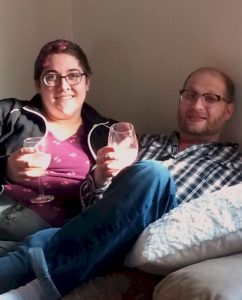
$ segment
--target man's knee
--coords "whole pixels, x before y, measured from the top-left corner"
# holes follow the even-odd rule
[[[142,171],[143,174],[146,174],[150,176],[158,177],[162,176],[163,178],[166,177],[171,177],[171,175],[169,171],[161,162],[153,160],[147,160],[143,161],[139,161],[132,165],[130,168],[134,168],[133,169],[138,171]]]

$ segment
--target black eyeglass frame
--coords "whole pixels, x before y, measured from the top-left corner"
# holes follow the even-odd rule
[[[63,79],[64,78],[68,84],[68,85],[73,86],[77,85],[78,84],[82,81],[83,76],[87,76],[87,75],[84,71],[83,73],[79,72],[70,72],[64,76],[60,75],[57,73],[48,73],[42,76],[41,78],[46,86],[51,87],[55,87],[59,85],[61,81],[61,79]],[[80,75],[80,79],[77,83],[71,84],[69,83],[68,78],[68,76],[71,74]],[[56,84],[55,85],[51,85],[47,84],[46,77],[51,75],[53,75],[57,76]]]
[[[196,100],[200,98],[201,96],[203,100],[204,98],[204,96],[209,95],[216,96],[217,100],[217,102],[210,103],[205,100],[205,104],[208,105],[212,106],[215,105],[220,102],[223,101],[227,103],[231,103],[233,101],[230,101],[223,97],[223,96],[208,92],[206,93],[201,94],[197,92],[191,90],[185,89],[180,89],[179,92],[181,101],[184,102],[184,100],[182,94],[185,92],[189,92],[193,93],[197,95]]]

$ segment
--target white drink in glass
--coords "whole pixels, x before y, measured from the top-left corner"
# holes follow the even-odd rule
[[[26,159],[30,161],[33,160],[33,162],[36,167],[36,168],[30,171],[29,175],[34,177],[38,177],[39,185],[39,194],[38,196],[31,199],[30,201],[37,204],[40,203],[44,203],[52,201],[55,197],[52,195],[46,195],[44,192],[43,177],[50,163],[51,159],[51,154],[46,152],[46,140],[42,137],[31,137],[24,140],[23,147],[30,147],[34,148],[38,151],[37,152],[32,154],[26,154],[24,159]]]
[[[130,165],[137,159],[138,151],[138,143],[134,127],[131,123],[123,122],[119,122],[121,123],[116,123],[112,125],[109,132],[108,145],[113,147],[115,151],[115,157],[118,161],[114,164],[117,168],[121,169]]]

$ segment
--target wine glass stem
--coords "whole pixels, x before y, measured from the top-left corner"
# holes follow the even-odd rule
[[[43,178],[41,175],[39,178],[39,192],[42,199],[44,198],[44,189],[43,182]]]

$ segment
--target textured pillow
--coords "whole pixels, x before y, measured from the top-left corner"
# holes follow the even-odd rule
[[[174,209],[147,227],[139,237],[137,241],[125,260],[125,265],[131,267],[135,267],[146,272],[155,274],[164,275],[185,266],[205,260],[210,258],[214,258],[242,251],[242,183],[231,187],[226,187],[216,192],[204,195],[201,197],[188,203],[185,203]]]
[[[223,300],[242,300],[242,286],[241,282],[242,274],[242,254],[234,254],[232,255],[208,260],[185,267],[169,274],[155,287],[153,295],[153,300],[192,300],[196,299]]]

